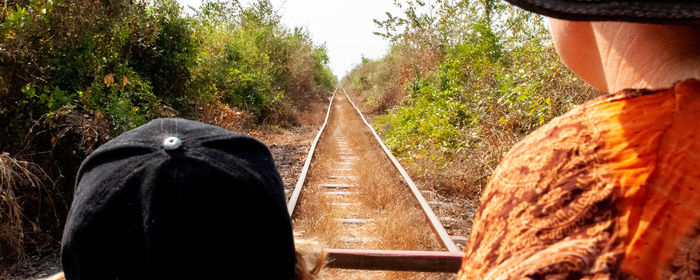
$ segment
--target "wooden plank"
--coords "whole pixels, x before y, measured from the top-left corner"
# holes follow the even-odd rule
[[[344,196],[353,194],[356,192],[342,191],[331,191],[329,192],[325,192],[325,194],[329,195],[333,195]]]
[[[465,236],[451,236],[452,240],[457,244],[462,244],[460,245],[466,246],[467,242],[468,242],[468,238]]]
[[[333,268],[371,270],[385,270],[406,271],[429,272],[443,272],[456,273],[460,268],[464,254],[463,252],[414,251],[384,250],[367,250],[345,249],[325,249],[329,262],[326,267]]]
[[[336,169],[332,169],[332,171],[343,172],[351,171],[354,169],[350,168],[334,168]]]
[[[313,155],[316,147],[322,134],[326,127],[328,122],[334,98],[338,90],[338,87],[336,87],[328,107],[326,116],[324,122],[321,127],[311,146],[298,180],[296,184],[293,192],[287,204],[288,212],[291,218],[293,216],[295,207],[300,196],[302,188],[304,184]]]
[[[359,109],[350,98],[345,89],[341,87],[345,95],[369,129],[375,137],[381,147],[397,169],[400,172],[408,186],[424,212],[433,230],[438,235],[440,243],[449,251],[455,252],[459,251],[458,247],[454,243],[436,215],[434,213],[423,196],[418,188],[398,161],[390,152],[376,132],[363,116]]]
[[[337,202],[333,202],[332,204],[331,202],[331,205],[336,206],[347,207],[352,206],[357,204],[353,203]]]
[[[350,237],[346,236],[344,237],[340,237],[340,240],[347,243],[361,243],[359,244],[365,243],[372,242],[376,240],[375,238],[363,237]]]
[[[344,155],[340,155],[339,158],[341,160],[349,160],[355,162],[360,159],[358,156],[352,156]]]
[[[328,178],[331,179],[346,179],[353,180],[357,179],[357,176],[353,176],[335,175],[329,175]]]

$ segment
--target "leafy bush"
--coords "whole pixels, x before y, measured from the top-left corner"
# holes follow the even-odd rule
[[[133,65],[133,69],[143,77],[147,77],[155,95],[161,98],[166,105],[180,109],[185,109],[189,105],[186,101],[194,95],[194,89],[190,88],[191,76],[190,69],[196,65],[197,53],[199,47],[194,37],[194,23],[191,19],[180,16],[181,8],[176,1],[155,1],[156,5],[148,10],[153,14],[155,25],[158,29],[155,39],[151,37],[148,43],[142,41],[134,45],[129,63]]]
[[[197,38],[201,43],[203,51],[199,58],[199,64],[193,70],[195,84],[199,87],[202,98],[212,100],[219,99],[228,105],[241,108],[251,112],[260,120],[281,114],[290,118],[294,117],[294,111],[302,108],[306,98],[317,98],[334,87],[336,79],[330,72],[325,47],[315,46],[306,33],[298,27],[291,31],[280,23],[279,18],[269,1],[257,1],[248,7],[236,9],[236,4],[212,1],[207,1],[198,15]],[[236,17],[229,16],[232,11],[238,11]]]
[[[280,23],[279,18],[269,1],[262,0],[243,6],[237,1],[214,0],[203,2],[202,9],[189,16],[184,15],[176,0],[137,1],[127,0],[101,1],[79,0],[7,0],[0,7],[0,134],[0,153],[7,152],[9,158],[42,169],[47,175],[44,184],[54,186],[53,191],[31,196],[13,198],[15,205],[27,205],[23,210],[30,222],[8,224],[0,218],[0,227],[32,224],[32,229],[15,231],[27,233],[21,239],[39,241],[20,243],[27,252],[41,248],[55,248],[71,195],[75,173],[81,160],[99,145],[126,130],[134,128],[154,118],[175,115],[198,119],[234,129],[250,126],[250,118],[258,122],[271,121],[292,125],[309,100],[325,96],[334,88],[337,79],[330,73],[325,47],[313,43],[307,33],[299,28],[291,30]],[[0,258],[0,279],[6,271],[22,254]],[[22,201],[37,198],[37,203]]]

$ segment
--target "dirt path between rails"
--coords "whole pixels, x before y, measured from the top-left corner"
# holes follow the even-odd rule
[[[352,249],[416,250],[439,251],[443,250],[419,206],[390,160],[384,154],[376,140],[344,95],[337,94],[333,104],[328,124],[319,141],[293,221],[296,238],[319,241],[322,247]],[[322,279],[453,279],[455,275],[447,273],[426,273],[324,269],[322,273]]]

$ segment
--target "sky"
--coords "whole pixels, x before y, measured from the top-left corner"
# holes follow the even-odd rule
[[[369,58],[380,58],[388,52],[389,42],[372,33],[378,31],[372,19],[382,19],[386,17],[385,12],[390,11],[393,15],[401,11],[393,5],[393,0],[270,0],[281,16],[282,22],[290,28],[298,26],[305,28],[309,33],[316,44],[326,43],[332,72],[340,79],[351,70],[353,66],[360,63],[362,56]],[[201,5],[201,0],[177,0],[185,7],[191,6],[197,8]]]

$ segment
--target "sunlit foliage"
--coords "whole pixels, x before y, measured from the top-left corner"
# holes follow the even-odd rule
[[[281,108],[299,106],[308,99],[333,89],[336,79],[330,72],[325,47],[314,45],[307,33],[299,28],[291,30],[280,24],[279,18],[269,1],[254,2],[250,7],[241,7],[238,3],[206,1],[197,17],[194,36],[202,45],[198,59],[198,64],[194,69],[193,82],[202,89],[199,94],[204,98],[221,100],[226,103],[252,112],[261,119],[267,117],[270,110],[275,109],[273,113],[288,113]]]
[[[366,99],[369,110],[379,114],[374,123],[383,132],[387,145],[407,163],[419,163],[414,170],[428,177],[443,177],[444,173],[469,168],[475,171],[473,183],[467,179],[447,187],[456,191],[478,193],[490,171],[514,142],[543,124],[596,93],[566,69],[556,56],[543,17],[523,11],[504,2],[492,0],[468,1],[441,0],[428,2],[417,1],[394,1],[403,11],[402,15],[387,14],[386,19],[374,21],[381,30],[375,33],[390,40],[393,46],[385,57],[377,60],[364,60],[343,81],[352,89],[362,92]]]

